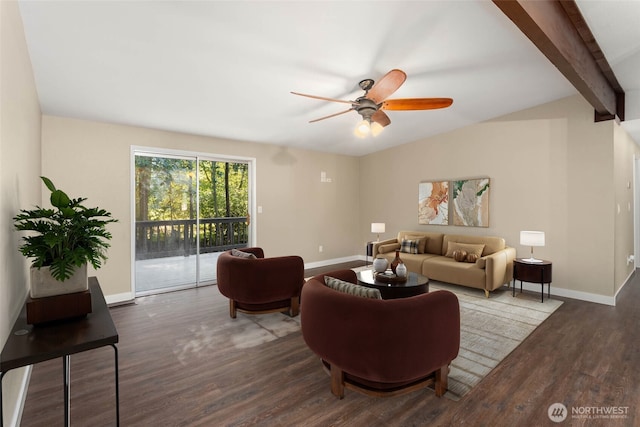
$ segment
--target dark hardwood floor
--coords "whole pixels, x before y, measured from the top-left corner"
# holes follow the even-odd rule
[[[390,398],[372,398],[347,390],[344,400],[338,400],[330,393],[329,380],[315,355],[306,347],[299,331],[255,347],[245,348],[238,344],[246,325],[240,313],[235,320],[229,318],[227,302],[214,286],[141,298],[134,304],[110,309],[120,335],[121,426],[217,426],[222,425],[309,426],[417,426],[428,425],[517,426],[574,425],[597,426],[632,426],[640,424],[640,313],[640,274],[620,292],[616,308],[569,299],[467,395],[458,402],[436,396],[430,389]],[[71,419],[74,426],[115,426],[112,349],[105,348],[71,356]],[[57,360],[34,365],[21,426],[49,426],[62,424],[62,361]],[[627,419],[578,419],[571,416],[572,408],[628,407]],[[569,407],[569,417],[562,425],[551,422],[547,414],[548,407],[557,401]],[[315,269],[307,275],[317,274],[328,269]]]

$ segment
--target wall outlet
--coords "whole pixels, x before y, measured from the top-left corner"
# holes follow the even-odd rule
[[[323,251],[323,247],[321,244],[318,249],[321,254]]]
[[[627,265],[628,265],[634,262],[635,258],[634,255],[629,255],[627,259]]]
[[[332,178],[328,177],[326,172],[325,171],[321,171],[320,182],[325,183],[330,183],[332,182]]]

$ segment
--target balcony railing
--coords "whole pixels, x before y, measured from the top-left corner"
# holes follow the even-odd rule
[[[196,253],[197,237],[198,232],[200,239],[200,253],[218,252],[236,248],[246,247],[248,242],[248,226],[246,217],[234,217],[232,218],[212,218],[200,219],[198,228],[195,220],[136,221],[135,237],[136,241],[136,260],[167,257],[181,255],[188,256]]]

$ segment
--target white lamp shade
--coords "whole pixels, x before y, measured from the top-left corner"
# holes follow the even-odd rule
[[[384,233],[385,231],[385,223],[372,223],[371,226],[371,232],[374,233]]]
[[[545,233],[541,231],[520,231],[520,244],[526,246],[545,246]]]

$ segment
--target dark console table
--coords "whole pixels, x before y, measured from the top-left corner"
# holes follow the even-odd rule
[[[69,395],[70,373],[70,355],[105,346],[111,346],[114,350],[116,417],[116,425],[119,425],[119,389],[118,366],[118,334],[110,314],[98,281],[96,277],[89,277],[89,284],[93,311],[84,318],[35,326],[27,324],[26,317],[26,310],[24,306],[13,327],[0,356],[0,426],[3,426],[2,399],[2,380],[7,372],[13,369],[61,357],[63,359],[64,413],[65,426],[70,426],[70,402]]]

